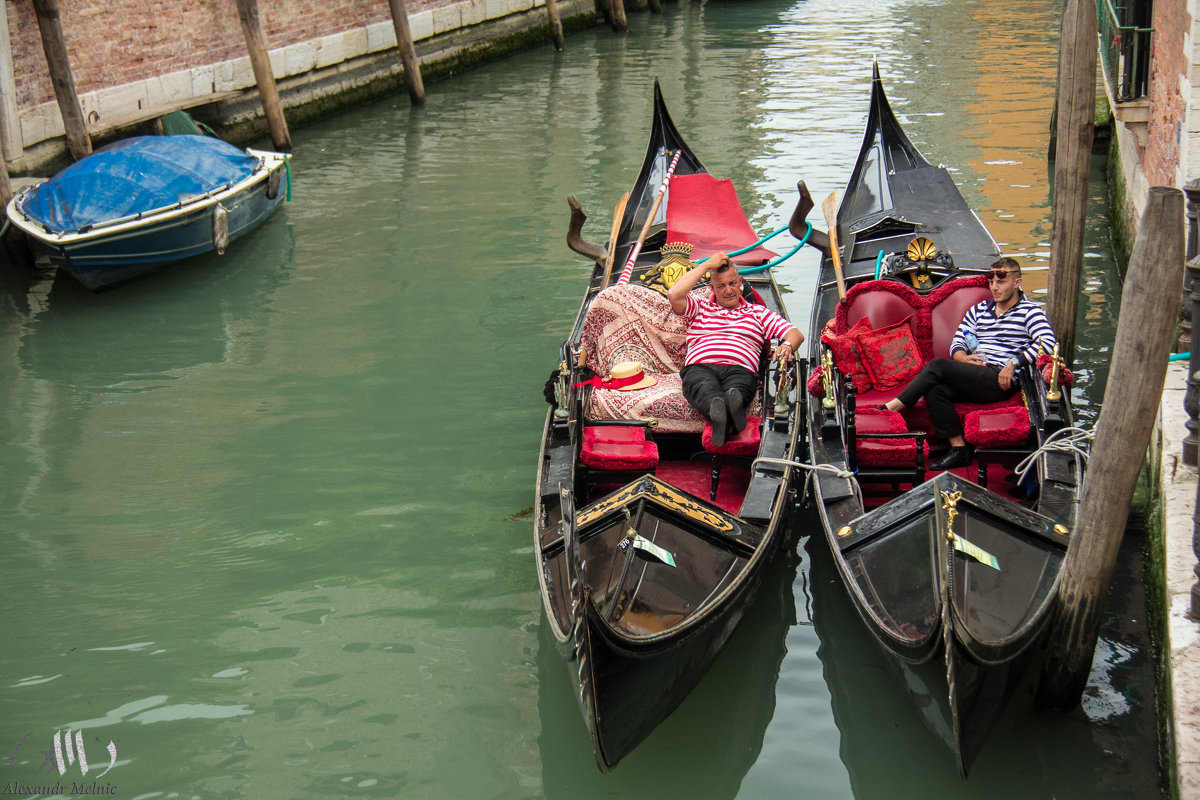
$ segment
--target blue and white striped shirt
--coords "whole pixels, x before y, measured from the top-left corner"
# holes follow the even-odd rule
[[[1047,353],[1052,352],[1057,340],[1043,310],[1022,294],[1018,302],[1001,316],[997,317],[995,300],[989,299],[972,306],[967,312],[952,341],[950,351],[951,358],[958,351],[982,354],[987,364],[1001,369],[1014,356],[1020,366],[1035,363],[1040,350],[1039,342]],[[978,344],[973,348],[968,346],[968,340],[972,335]]]

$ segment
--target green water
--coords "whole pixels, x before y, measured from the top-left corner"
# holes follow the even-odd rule
[[[818,200],[845,183],[865,119],[872,53],[911,136],[933,160],[947,163],[1004,247],[1035,268],[1045,266],[1049,226],[1046,125],[1052,98],[1057,3],[763,1],[667,5],[664,15],[632,14],[628,36],[600,28],[571,37],[561,55],[547,47],[432,85],[422,111],[401,96],[294,131],[294,201],[222,256],[202,257],[115,291],[93,296],[62,276],[0,272],[0,559],[0,750],[0,785],[88,784],[117,758],[98,784],[120,798],[1053,797],[1159,797],[1151,669],[1135,566],[1120,578],[1085,708],[1065,717],[1013,709],[965,783],[920,725],[848,606],[808,515],[802,515],[793,552],[781,555],[757,607],[693,697],[610,776],[597,773],[564,666],[542,630],[529,513],[544,404],[541,389],[576,312],[589,268],[564,246],[570,192],[591,214],[584,235],[604,240],[614,204],[632,180],[645,148],[653,76],[659,76],[675,121],[711,172],[732,178],[757,230],[784,225],[803,177]],[[1119,295],[1108,255],[1100,184],[1089,246],[1078,374],[1098,385],[1077,392],[1085,420],[1094,419]],[[793,317],[807,320],[814,250],[778,270]],[[81,729],[90,772],[53,766],[53,735]]]

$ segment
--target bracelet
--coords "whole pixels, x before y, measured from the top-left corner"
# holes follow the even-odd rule
[[[780,343],[779,347],[783,347],[785,346],[794,351],[795,349],[789,342],[785,341],[784,341]]]

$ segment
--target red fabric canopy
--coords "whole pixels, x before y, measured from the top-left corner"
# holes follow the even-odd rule
[[[667,242],[687,242],[694,245],[690,258],[695,261],[721,251],[728,252],[754,244],[759,238],[746,219],[732,183],[729,179],[719,180],[708,174],[676,175],[670,182],[667,203]],[[775,253],[760,247],[733,258],[735,262],[743,266],[760,265],[776,257]]]

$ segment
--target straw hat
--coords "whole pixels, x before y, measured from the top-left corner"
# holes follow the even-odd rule
[[[609,377],[609,381],[631,381],[627,384],[610,387],[623,391],[630,391],[649,387],[654,385],[658,382],[654,376],[644,374],[641,362],[637,361],[618,362],[613,366]]]

